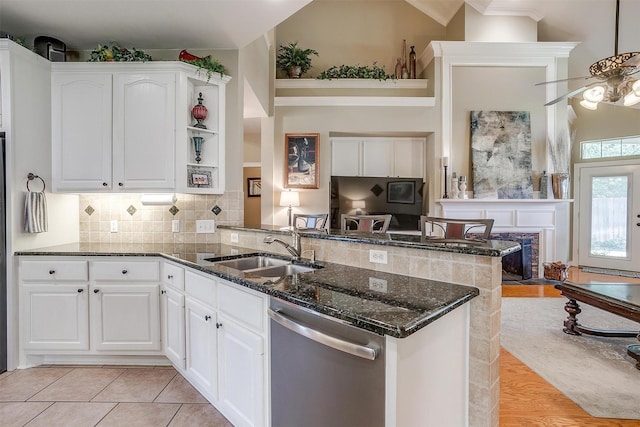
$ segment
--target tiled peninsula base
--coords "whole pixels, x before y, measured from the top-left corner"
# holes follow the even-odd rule
[[[502,272],[500,257],[481,256],[392,246],[382,246],[388,253],[388,264],[377,264],[369,262],[369,249],[382,250],[380,245],[311,238],[303,236],[301,240],[303,251],[313,250],[317,260],[330,262],[362,268],[477,287],[480,291],[479,297],[473,299],[470,303],[471,307],[469,381],[469,425],[473,427],[497,427],[499,423],[499,361],[500,339],[501,278]],[[263,242],[266,232],[258,231],[219,229],[220,243],[252,248],[269,252],[280,252],[286,255],[286,251],[281,246],[268,245]],[[231,242],[231,233],[238,234],[238,242]]]

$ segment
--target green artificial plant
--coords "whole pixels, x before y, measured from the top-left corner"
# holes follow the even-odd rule
[[[282,45],[278,49],[278,53],[276,59],[276,66],[283,71],[290,77],[296,78],[306,73],[311,67],[311,55],[315,55],[318,56],[318,52],[313,49],[303,49],[298,46],[298,42],[293,42],[286,46]],[[295,70],[298,66],[299,70]]]

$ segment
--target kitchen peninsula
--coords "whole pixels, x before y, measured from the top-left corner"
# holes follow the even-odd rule
[[[458,267],[465,262],[470,280],[491,281],[493,260],[518,248],[517,243],[492,242],[483,248],[421,247],[414,242],[381,239],[377,236],[316,235],[303,234],[303,249],[313,251],[322,262],[308,264],[319,269],[278,279],[237,272],[193,254],[163,254],[141,246],[91,248],[91,244],[80,244],[18,253],[21,269],[21,301],[46,278],[55,286],[70,286],[76,298],[102,298],[100,305],[90,301],[89,311],[103,309],[102,315],[116,316],[108,302],[108,290],[115,285],[138,282],[148,285],[162,281],[163,321],[163,344],[136,343],[139,347],[122,347],[122,340],[109,340],[108,332],[117,333],[116,329],[102,328],[104,335],[77,351],[54,350],[30,341],[25,323],[34,319],[21,313],[21,361],[23,365],[81,360],[84,353],[92,363],[107,354],[128,357],[138,355],[149,360],[166,355],[181,373],[236,425],[268,425],[270,420],[268,335],[266,312],[270,296],[301,306],[385,337],[385,426],[415,425],[486,425],[475,418],[474,409],[482,407],[474,380],[482,349],[474,346],[474,328],[485,321],[473,316],[483,304],[483,289],[453,284],[448,280],[419,277],[430,271],[443,275],[439,260],[446,260]],[[221,244],[202,245],[206,259],[217,261],[277,251],[275,245],[266,245],[263,240],[269,233],[285,239],[287,233],[278,230],[220,227]],[[229,352],[230,334],[237,332],[236,338],[250,335],[254,346],[253,359],[254,367],[245,371],[265,374],[250,377],[252,393],[242,395],[245,405],[238,404],[233,388],[231,375]],[[197,337],[190,334],[209,323],[212,315],[211,324],[222,333],[218,337],[218,375],[202,375],[206,367],[198,366],[199,358],[190,359]],[[390,253],[386,271],[336,262],[332,258],[360,262],[361,256],[352,256],[370,245]],[[186,365],[183,350],[166,334],[180,324],[180,314],[171,310],[172,302],[186,301],[186,333]],[[410,275],[396,272],[404,263]],[[247,330],[235,331],[229,325],[242,326]]]

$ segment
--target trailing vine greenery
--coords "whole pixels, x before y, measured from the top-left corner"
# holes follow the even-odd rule
[[[113,41],[110,46],[106,44],[104,45],[98,44],[96,48],[90,54],[89,62],[144,62],[152,60],[151,56],[145,53],[144,51],[133,48],[130,50],[120,47]]]
[[[202,58],[194,59],[181,59],[181,61],[198,67],[198,73],[201,70],[205,70],[208,81],[212,77],[213,73],[219,73],[221,78],[225,72],[225,67],[216,59],[213,58],[209,55]]]
[[[375,79],[380,80],[395,79],[395,76],[391,74],[387,74],[384,67],[379,67],[375,61],[372,66],[362,66],[358,65],[354,66],[347,65],[333,66],[321,72],[317,77],[317,79],[325,80],[349,78],[350,79]]]

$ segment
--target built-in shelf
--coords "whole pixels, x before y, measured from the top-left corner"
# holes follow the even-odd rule
[[[330,80],[318,79],[276,79],[275,84],[275,89],[427,89],[428,83],[428,79],[389,79],[385,80],[365,79],[334,79]]]
[[[386,80],[364,79],[336,79],[330,80],[308,79],[276,79],[275,84],[277,92],[274,102],[275,107],[326,106],[339,106],[352,107],[369,106],[392,107],[435,107],[435,98],[425,96],[428,85],[428,79],[390,79]]]

